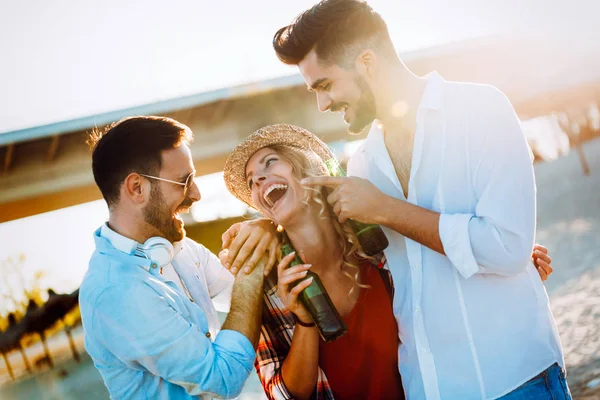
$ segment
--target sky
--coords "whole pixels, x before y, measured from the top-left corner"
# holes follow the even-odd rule
[[[0,133],[101,113],[244,83],[296,73],[296,69],[280,63],[273,54],[271,39],[277,29],[289,23],[293,17],[313,4],[314,0],[197,1],[119,0],[0,1]],[[503,34],[538,34],[542,32],[584,30],[596,25],[600,2],[589,0],[536,0],[371,0],[370,4],[386,19],[397,50],[402,52],[485,36]],[[23,253],[26,258],[24,270],[29,275],[41,268],[47,271],[47,283],[60,291],[70,291],[79,286],[93,248],[92,233],[108,216],[102,200],[24,219],[0,224],[0,261]],[[210,189],[221,178],[218,173],[199,182],[205,200],[198,205],[195,217],[202,219],[202,207],[208,209],[220,200],[211,199]]]
[[[295,69],[280,63],[273,54],[271,43],[273,33],[300,12],[313,4],[314,0],[277,1],[269,0],[241,1],[232,0],[224,1],[92,0],[0,1],[0,133],[99,113],[258,80],[296,73]],[[369,3],[386,19],[393,39],[399,52],[475,37],[518,30],[536,31],[542,25],[560,29],[565,23],[552,23],[577,9],[576,3],[593,4],[593,0],[573,0],[567,10],[565,0],[402,0],[373,0]],[[586,18],[587,13],[573,16],[570,20]]]

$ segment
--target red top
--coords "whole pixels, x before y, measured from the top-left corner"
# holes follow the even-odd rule
[[[362,267],[361,283],[372,286],[367,289],[362,289],[358,299],[352,311],[343,318],[349,330],[342,337],[330,343],[320,342],[319,351],[319,365],[327,377],[336,400],[345,399],[405,399],[398,367],[398,349],[399,343],[397,323],[393,314],[392,303],[381,274],[375,267],[367,265]]]

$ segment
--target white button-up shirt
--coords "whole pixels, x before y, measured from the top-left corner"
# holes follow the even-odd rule
[[[487,399],[499,397],[515,389],[556,362],[564,366],[561,347],[545,289],[530,259],[534,238],[536,217],[534,173],[527,144],[515,112],[506,96],[492,86],[445,81],[435,72],[429,78],[418,110],[411,171],[406,199],[385,145],[383,131],[375,121],[366,140],[349,160],[348,174],[368,179],[386,194],[440,213],[439,230],[446,257],[383,226],[390,244],[385,252],[395,285],[394,310],[402,343],[399,348],[399,366],[408,399]]]

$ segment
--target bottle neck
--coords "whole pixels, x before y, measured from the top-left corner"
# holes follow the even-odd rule
[[[331,176],[338,177],[342,177],[346,176],[346,173],[339,163],[335,158],[332,158],[324,162],[330,175]]]

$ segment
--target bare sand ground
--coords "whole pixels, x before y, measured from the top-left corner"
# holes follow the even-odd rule
[[[538,212],[537,241],[547,246],[553,258],[554,272],[546,283],[564,351],[567,368],[567,377],[573,395],[580,399],[600,399],[600,385],[594,389],[587,386],[591,381],[600,377],[600,138],[584,144],[584,151],[591,170],[590,176],[584,176],[576,152],[572,150],[568,156],[549,163],[537,165],[535,169],[538,191]]]

